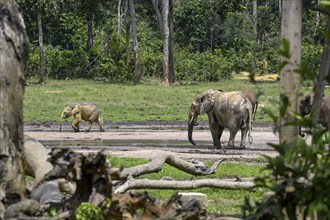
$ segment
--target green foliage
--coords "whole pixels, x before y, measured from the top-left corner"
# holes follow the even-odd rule
[[[64,50],[59,47],[55,47],[51,48],[45,47],[46,52],[45,55],[47,61],[46,68],[48,77],[56,79],[74,78],[81,77],[86,77],[86,72],[84,68],[87,63],[87,54],[82,50]]]
[[[254,19],[252,15],[252,1],[209,1],[199,0],[183,1],[175,1],[173,18],[174,28],[174,52],[176,80],[203,81],[216,81],[230,78],[232,74],[246,71],[255,75],[259,75],[277,72],[279,59],[277,54],[280,38],[280,15],[277,2],[269,0],[258,2],[257,27],[257,35],[254,31]],[[23,13],[28,33],[31,41],[28,71],[28,76],[37,76],[39,72],[39,56],[37,23],[36,15],[40,6],[43,13],[42,20],[45,51],[47,77],[52,79],[83,78],[95,79],[107,82],[120,82],[132,80],[133,72],[133,65],[132,42],[129,42],[129,59],[127,63],[125,53],[125,26],[123,22],[121,36],[117,35],[118,22],[117,17],[117,3],[103,0],[91,1],[49,1],[39,0],[35,2],[27,0],[18,0]],[[146,1],[136,1],[135,5],[138,28],[139,52],[142,73],[143,77],[162,77],[163,66],[161,33],[152,5]],[[304,4],[303,29],[303,42],[302,59],[313,74],[318,72],[323,42],[322,30],[325,25],[325,17],[318,18],[316,12],[310,10],[311,6],[309,1]],[[93,20],[93,30],[94,46],[87,53],[87,20]]]
[[[288,59],[290,59],[291,55],[290,50],[290,44],[288,40],[286,39],[282,39],[281,42],[281,47],[278,53],[279,53],[279,55]]]
[[[321,45],[309,44],[302,44],[302,64],[306,66],[306,71],[303,71],[302,74],[303,78],[307,79],[314,80],[317,73],[318,74],[319,73],[320,65],[321,65],[322,55],[323,49]]]
[[[232,62],[223,56],[221,50],[215,50],[213,54],[211,51],[206,51],[202,53],[196,52],[198,53],[191,53],[181,50],[178,54],[176,62],[176,69],[177,73],[176,74],[177,80],[182,81],[217,81],[225,79],[229,79],[232,77],[233,67]]]
[[[282,210],[285,209],[290,219],[295,219],[296,214],[300,207],[304,207],[303,217],[304,219],[308,216],[312,216],[316,211],[324,219],[330,219],[330,191],[327,189],[330,183],[330,174],[329,170],[330,166],[329,151],[325,149],[326,144],[330,141],[329,134],[325,134],[325,129],[318,129],[312,134],[316,142],[315,146],[311,146],[303,140],[298,138],[294,145],[281,144],[272,146],[280,155],[274,158],[269,157],[268,161],[267,169],[271,171],[271,175],[264,176],[257,181],[263,187],[269,187],[269,183],[274,184],[269,188],[274,194],[266,201],[262,203],[257,203],[256,207],[254,207],[246,201],[245,207],[249,207],[244,210],[246,219],[284,219],[284,214]]]
[[[75,211],[73,217],[74,220],[91,220],[89,219],[98,220],[104,220],[101,209],[90,203],[86,203],[84,202],[80,204],[80,205]]]
[[[270,144],[279,155],[275,157],[266,157],[268,161],[267,170],[271,173],[256,179],[257,185],[270,190],[270,194],[260,202],[253,205],[248,198],[245,201],[243,208],[244,219],[248,220],[269,219],[296,219],[299,214],[303,220],[316,215],[321,219],[330,219],[330,192],[329,188],[330,182],[330,157],[329,152],[330,134],[326,129],[312,123],[313,112],[311,118],[305,117],[305,118],[298,114],[294,115],[290,114],[290,116],[296,116],[296,120],[292,120],[288,125],[295,126],[304,126],[309,130],[308,135],[312,138],[310,143],[306,140],[297,135],[295,139],[289,143],[285,142],[278,144]],[[281,95],[279,108],[281,118],[286,118],[288,114],[288,107],[290,104],[289,97]],[[279,52],[280,55],[287,58],[291,57],[289,42],[283,39],[281,49]],[[295,71],[298,74],[308,76],[309,74],[306,65],[299,65]],[[278,117],[272,115],[274,125],[278,123]],[[284,60],[281,64],[282,69],[288,63]]]

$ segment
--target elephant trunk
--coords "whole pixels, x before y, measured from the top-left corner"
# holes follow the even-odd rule
[[[62,128],[62,122],[63,120],[61,116],[60,125],[59,132],[61,132]]]
[[[306,136],[304,135],[306,134],[302,133],[301,129],[301,125],[299,125],[298,130],[298,132],[299,136],[304,137]]]
[[[64,117],[65,119],[64,113],[61,114],[60,125],[59,132],[61,132],[62,128],[62,124]]]
[[[197,126],[196,120],[197,122],[197,116],[191,115],[189,115],[188,128],[188,139],[190,143],[194,146],[196,146],[196,144],[192,138],[193,128],[196,124]]]

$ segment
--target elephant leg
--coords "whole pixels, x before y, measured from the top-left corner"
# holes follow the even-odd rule
[[[92,126],[92,123],[94,123],[90,121],[85,131],[85,132],[89,132]]]
[[[211,120],[209,117],[209,125],[212,136],[214,147],[214,149],[221,149],[220,136],[221,136],[220,133],[220,126],[215,123],[214,124],[214,120]],[[221,133],[222,135],[222,130]]]
[[[249,129],[248,125],[247,127],[241,129],[241,138],[240,149],[242,149],[246,148],[246,137]]]
[[[75,119],[72,123],[72,128],[73,128],[75,132],[79,132],[79,124],[81,120],[79,119]]]
[[[236,134],[238,130],[230,130],[230,136],[227,146],[229,148],[234,148],[234,142]]]
[[[219,126],[218,130],[219,128],[219,131],[218,136],[219,134],[218,138],[219,142],[219,147],[215,147],[218,149],[220,149],[220,152],[221,150],[224,154],[225,153],[225,149],[221,147],[221,139],[222,133],[224,129],[224,127]]]
[[[101,132],[104,132],[105,130],[103,126],[103,122],[102,119],[99,118],[97,121],[97,123],[99,126]]]
[[[220,149],[221,149],[221,138],[224,128],[225,127],[218,126],[218,136],[216,137],[218,141],[219,139],[219,146],[215,146],[215,148]]]

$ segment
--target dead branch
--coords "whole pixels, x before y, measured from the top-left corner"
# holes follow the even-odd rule
[[[178,219],[190,219],[189,216],[194,216],[194,219],[206,219],[196,217],[205,214],[205,210],[202,210],[199,200],[184,201],[176,194],[171,197],[167,202],[162,202],[155,199],[145,193],[144,195],[133,193],[131,190],[130,193],[120,194],[132,189],[193,189],[203,187],[207,187],[233,189],[249,189],[255,185],[251,182],[246,181],[239,182],[232,180],[204,179],[185,181],[179,181],[164,179],[160,180],[138,179],[134,179],[136,176],[161,170],[165,163],[184,171],[193,175],[205,175],[214,173],[219,165],[225,159],[216,161],[211,168],[207,167],[201,162],[196,160],[192,161],[185,161],[177,157],[171,153],[160,151],[160,157],[154,159],[149,163],[130,168],[119,169],[113,168],[107,163],[106,156],[102,151],[95,154],[90,154],[86,155],[74,152],[68,149],[52,149],[49,155],[48,163],[49,161],[54,169],[42,176],[43,178],[32,192],[31,196],[40,202],[55,207],[60,208],[62,213],[65,212],[69,217],[82,202],[90,202],[102,208],[105,219],[142,219],[147,218]],[[65,198],[61,193],[58,178],[63,178],[76,184],[76,190],[69,198]],[[36,174],[37,163],[45,163],[46,158],[39,158],[31,163],[32,173]],[[114,183],[113,179],[119,180],[118,183],[126,181],[114,191]],[[106,198],[111,198],[111,207],[107,208]],[[139,218],[136,212],[139,209],[144,209],[143,213]],[[30,160],[34,157],[26,153],[31,158],[25,158]],[[41,154],[45,157],[46,154]]]
[[[162,180],[137,179],[136,179],[129,178],[124,184],[115,189],[114,193],[123,193],[131,189],[176,189],[180,190],[187,189],[194,189],[204,187],[209,187],[225,189],[250,189],[256,185],[252,182],[239,182],[223,180],[215,179],[202,179],[182,181]]]
[[[323,7],[319,5],[314,5],[312,8],[312,9],[322,13],[327,14],[330,16],[330,8],[329,7],[327,8],[328,7]]]
[[[126,194],[112,194],[112,201],[106,219],[116,220],[119,219],[125,219],[129,220],[136,219],[209,219],[206,212],[198,200],[192,199],[189,201],[182,201],[181,196],[177,193],[173,194],[168,200],[164,202],[152,197],[146,193],[143,194],[135,192],[131,192]],[[136,210],[143,208],[143,214],[138,214]]]
[[[201,166],[188,162],[177,157],[172,153],[163,151],[159,151],[158,155],[161,155],[157,158],[155,158],[150,162],[145,164],[123,169],[120,174],[120,179],[126,179],[130,176],[135,177],[145,174],[161,171],[163,167],[165,163],[166,163],[178,169],[188,173],[196,176],[213,174],[216,170],[220,163],[226,159],[222,159],[215,162],[211,168],[205,166]]]

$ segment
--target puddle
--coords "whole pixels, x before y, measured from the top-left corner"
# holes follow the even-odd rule
[[[151,140],[131,139],[101,140],[89,140],[86,139],[82,140],[52,140],[40,141],[44,146],[49,147],[59,147],[66,148],[64,147],[72,148],[95,147],[145,147],[160,148],[164,147],[169,148],[190,148],[194,147],[187,141],[183,140]],[[198,143],[206,148],[208,145],[212,145],[210,141],[199,141]]]

